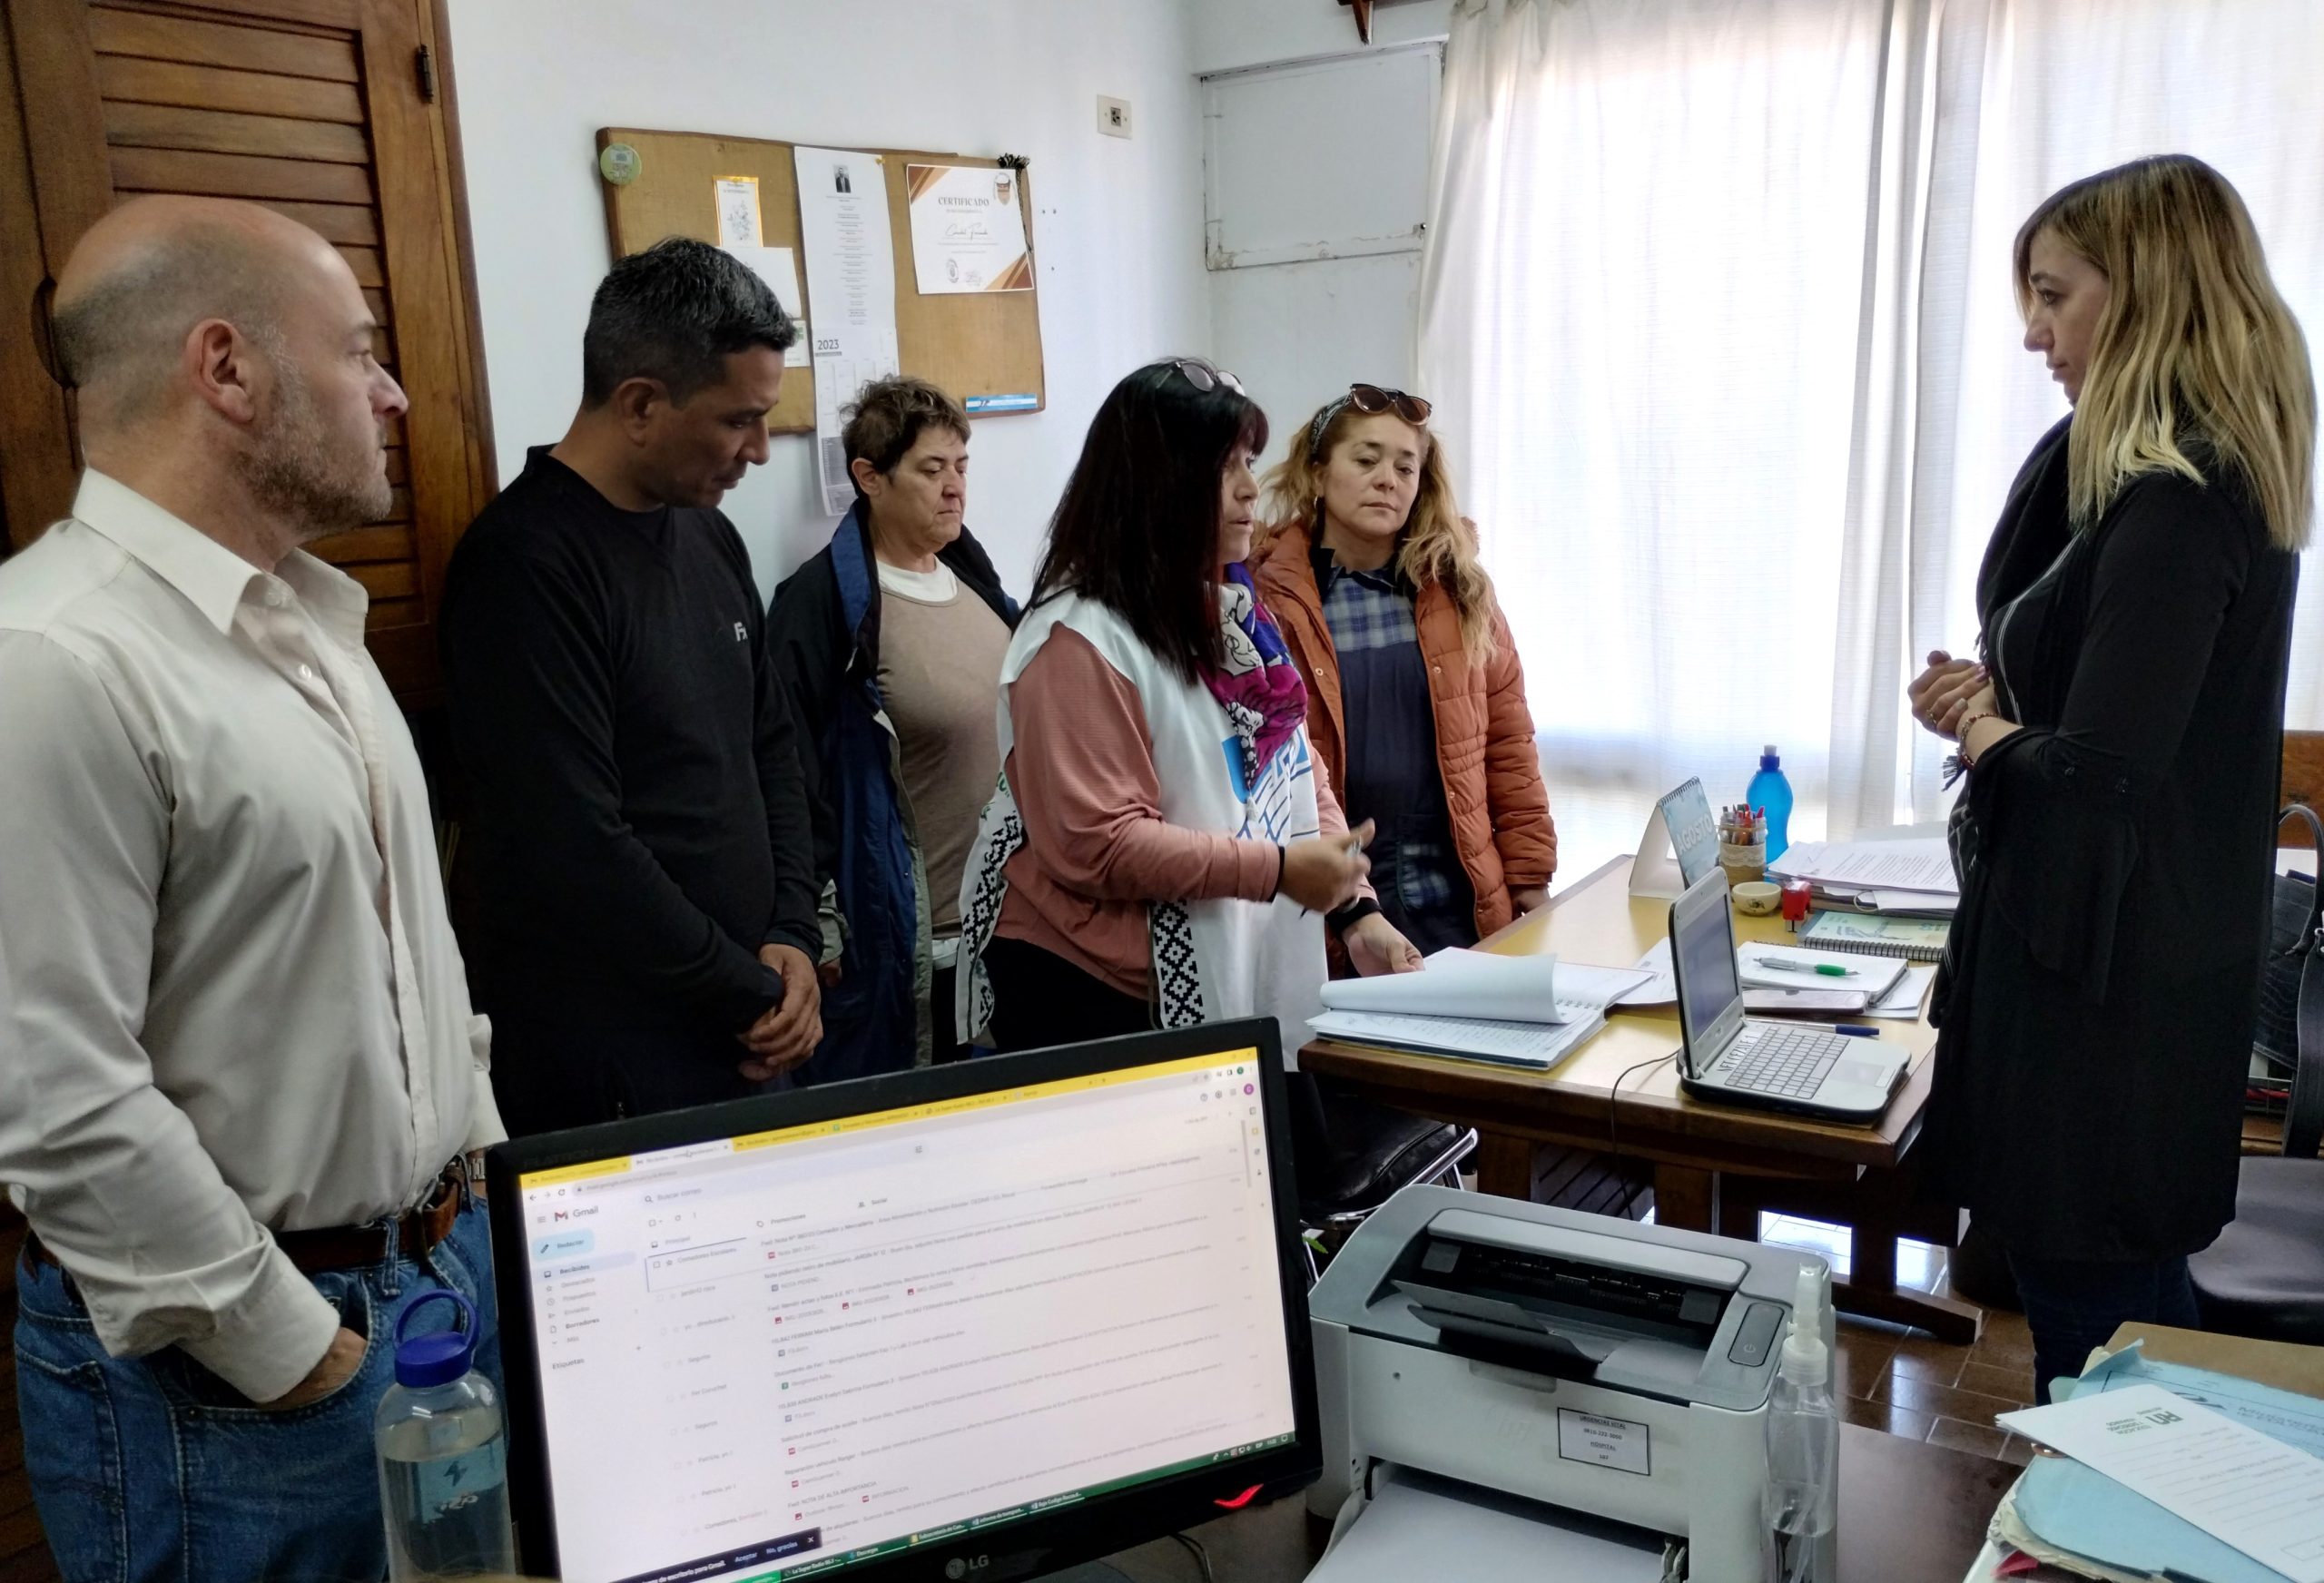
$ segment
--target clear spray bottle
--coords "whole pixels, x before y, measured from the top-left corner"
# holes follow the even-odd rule
[[[1767,1479],[1763,1496],[1764,1583],[1832,1583],[1837,1577],[1836,1524],[1838,1420],[1829,1388],[1830,1358],[1823,1330],[1828,1297],[1826,1269],[1820,1263],[1810,1263],[1799,1272],[1788,1332],[1784,1342],[1766,1419]]]

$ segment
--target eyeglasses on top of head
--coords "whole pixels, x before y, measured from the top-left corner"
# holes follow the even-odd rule
[[[1415,426],[1424,425],[1433,411],[1433,404],[1426,399],[1403,391],[1364,383],[1351,384],[1344,402],[1368,416],[1393,409],[1403,419]]]
[[[1246,394],[1239,379],[1231,372],[1219,369],[1204,359],[1189,358],[1172,359],[1173,366],[1197,391],[1207,394],[1222,386],[1238,394]]]
[[[1360,382],[1350,385],[1347,394],[1324,407],[1312,422],[1308,440],[1310,458],[1316,457],[1324,433],[1341,411],[1350,407],[1368,417],[1393,410],[1399,418],[1415,427],[1424,426],[1433,410],[1433,404],[1426,399],[1402,391]]]

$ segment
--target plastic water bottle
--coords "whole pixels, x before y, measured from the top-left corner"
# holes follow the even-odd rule
[[[386,1392],[375,1414],[374,1426],[392,1583],[414,1583],[512,1572],[516,1565],[506,1474],[505,1414],[491,1381],[473,1368],[477,1325],[473,1309],[458,1292],[432,1288],[405,1305],[394,1327],[396,1383]],[[406,1337],[413,1317],[426,1303],[448,1300],[460,1310],[459,1329]]]
[[[1766,862],[1773,863],[1787,847],[1787,822],[1793,805],[1793,792],[1780,767],[1780,759],[1776,745],[1771,743],[1763,747],[1758,773],[1750,780],[1745,801],[1752,809],[1764,811],[1767,824]]]
[[[1763,1498],[1763,1583],[1831,1583],[1837,1576],[1836,1523],[1838,1421],[1829,1389],[1829,1352],[1822,1332],[1827,1295],[1824,1266],[1813,1263],[1799,1273],[1789,1328],[1771,1391],[1765,1427],[1768,1469]]]

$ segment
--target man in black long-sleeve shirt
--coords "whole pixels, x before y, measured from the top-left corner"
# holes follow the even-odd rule
[[[769,667],[761,606],[743,543],[715,504],[769,450],[764,418],[779,395],[783,350],[798,334],[764,284],[734,259],[706,244],[676,238],[620,261],[597,291],[584,339],[584,401],[563,441],[530,451],[525,471],[472,524],[451,561],[441,618],[453,741],[467,776],[485,938],[472,944],[479,1002],[494,1018],[494,1081],[507,1124],[517,1135],[741,1096],[809,1057],[822,1034],[813,960],[819,945],[810,806],[783,691]]]

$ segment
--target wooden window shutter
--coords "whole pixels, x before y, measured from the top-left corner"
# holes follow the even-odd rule
[[[219,195],[260,202],[312,227],[346,257],[381,325],[378,355],[408,391],[412,408],[389,431],[394,505],[386,519],[312,546],[365,585],[371,599],[368,643],[407,706],[435,702],[440,688],[434,624],[446,562],[458,536],[492,493],[492,474],[471,287],[462,257],[456,143],[448,124],[441,19],[428,0],[11,0],[5,10],[12,69],[0,82],[0,501],[13,546],[21,546],[69,508],[76,460],[69,395],[55,385],[45,348],[46,297],[74,243],[111,205],[146,192]]]

